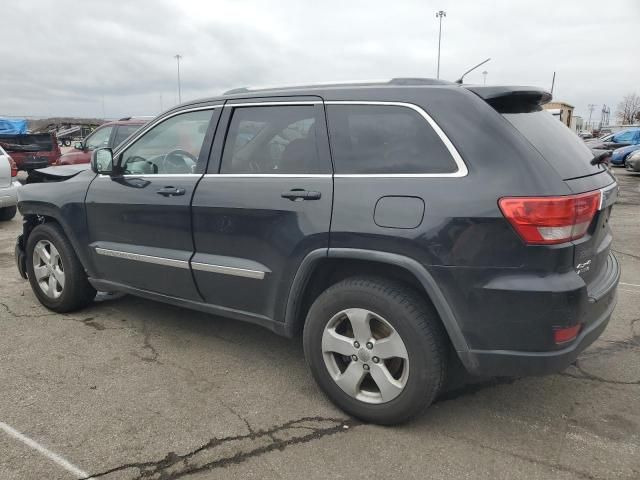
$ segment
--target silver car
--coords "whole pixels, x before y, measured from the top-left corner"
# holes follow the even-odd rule
[[[16,190],[21,184],[14,180],[16,170],[12,166],[13,161],[7,153],[0,146],[0,221],[7,221],[12,219],[16,215],[17,194]]]
[[[626,159],[625,164],[627,170],[633,172],[640,172],[640,150],[638,150],[629,155]]]

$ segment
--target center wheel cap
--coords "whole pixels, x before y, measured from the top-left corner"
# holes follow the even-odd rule
[[[367,349],[363,348],[361,348],[358,352],[358,356],[361,361],[366,363],[367,362],[369,361],[371,357],[369,352]]]

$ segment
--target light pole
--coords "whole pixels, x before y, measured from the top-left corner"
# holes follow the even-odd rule
[[[436,18],[439,18],[439,29],[438,48],[437,69],[437,79],[439,79],[440,65],[440,54],[441,42],[442,22],[442,18],[446,16],[446,12],[442,10],[437,12],[436,13]]]
[[[591,128],[591,120],[593,111],[595,107],[595,104],[588,104],[589,114],[589,118],[587,126],[589,128]]]
[[[486,80],[488,72],[486,70],[482,72],[482,74],[484,78],[484,85],[486,85]]]
[[[177,59],[177,70],[178,90],[178,103],[181,103],[181,89],[180,68],[180,59],[183,57],[179,54],[177,54],[173,57]]]

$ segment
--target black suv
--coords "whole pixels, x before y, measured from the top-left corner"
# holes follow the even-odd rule
[[[456,359],[472,374],[504,376],[547,373],[563,369],[603,332],[615,306],[619,267],[609,248],[612,240],[608,222],[618,187],[606,167],[595,162],[584,142],[540,107],[551,98],[547,92],[531,87],[476,87],[431,80],[397,79],[387,83],[300,87],[263,90],[237,89],[220,97],[189,103],[160,115],[115,150],[97,149],[88,169],[60,183],[29,184],[20,190],[19,208],[24,218],[24,230],[16,245],[17,264],[43,306],[64,313],[90,304],[97,291],[124,292],[257,324],[289,337],[302,331],[305,356],[317,383],[338,406],[361,419],[384,424],[405,421],[435,399]]]

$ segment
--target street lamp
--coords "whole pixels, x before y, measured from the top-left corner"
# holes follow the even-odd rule
[[[484,85],[486,85],[486,78],[488,73],[486,70],[482,72],[482,74],[484,78]]]
[[[442,22],[442,18],[446,16],[446,12],[441,10],[441,11],[436,12],[436,18],[439,18],[439,31],[438,48],[437,69],[437,77],[439,80],[440,64],[440,52],[441,42]]]
[[[173,57],[177,59],[177,71],[178,91],[178,102],[180,105],[181,101],[181,90],[180,69],[180,59],[183,57],[179,54],[177,54]]]

